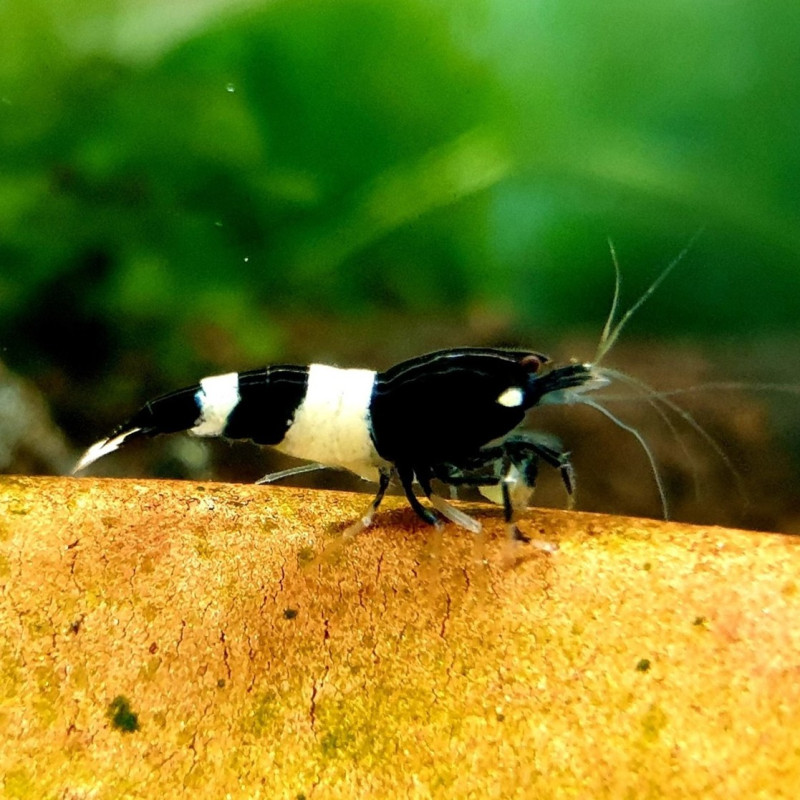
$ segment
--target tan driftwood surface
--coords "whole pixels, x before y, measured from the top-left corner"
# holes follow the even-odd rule
[[[555,555],[538,551],[511,570],[500,568],[503,523],[495,508],[477,508],[487,530],[484,564],[470,534],[448,525],[440,538],[418,522],[400,499],[390,498],[370,531],[338,550],[329,546],[343,526],[364,511],[366,495],[187,482],[0,477],[0,795],[10,798],[170,798],[184,793],[205,798],[575,797],[796,797],[800,781],[800,541],[791,537],[576,513],[531,510],[522,528],[561,547]]]

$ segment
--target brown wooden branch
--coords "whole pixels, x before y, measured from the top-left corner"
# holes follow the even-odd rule
[[[366,495],[186,482],[0,478],[0,784],[4,798],[172,798],[190,788],[194,797],[648,797],[794,797],[800,782],[800,540],[791,537],[576,513],[532,510],[523,524],[525,532],[560,545],[557,554],[535,552],[511,570],[499,567],[504,527],[496,509],[479,509],[487,530],[483,563],[472,536],[449,525],[439,538],[419,523],[401,500],[390,499],[371,530],[339,549],[329,546],[338,532],[364,510]]]

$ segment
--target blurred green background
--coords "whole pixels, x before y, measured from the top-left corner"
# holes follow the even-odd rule
[[[610,303],[613,277],[607,239],[613,239],[622,263],[624,293],[630,303],[699,230],[704,230],[669,281],[636,316],[618,349],[616,363],[659,385],[684,386],[713,378],[793,382],[800,369],[800,145],[800,5],[794,0],[689,3],[568,0],[328,0],[151,2],[147,0],[5,0],[0,9],[0,360],[41,390],[70,449],[89,443],[148,397],[195,381],[200,375],[287,360],[381,367],[429,348],[459,344],[519,343],[564,357],[591,358]],[[747,449],[763,454],[767,464],[739,467],[751,477],[773,472],[769,485],[756,483],[755,507],[776,502],[781,509],[755,519],[721,516],[706,502],[684,515],[800,530],[791,470],[800,446],[797,394],[777,391],[775,400],[732,416],[727,394],[707,392],[702,424],[728,424],[717,433],[736,461]],[[589,507],[658,514],[652,498],[626,505],[632,483],[646,483],[646,465],[614,487],[600,485]],[[599,430],[569,443],[603,456],[583,482],[626,447]],[[168,474],[202,474],[209,461],[182,453],[171,467],[135,467]],[[676,476],[671,487],[679,496],[693,494]],[[34,459],[7,467],[47,470]],[[748,447],[734,442],[742,429],[753,434]],[[675,474],[693,459],[677,454]]]

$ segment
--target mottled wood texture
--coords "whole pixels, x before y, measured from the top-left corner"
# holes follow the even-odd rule
[[[483,553],[470,535],[448,525],[441,537],[421,525],[400,499],[391,498],[372,530],[338,550],[330,542],[367,504],[368,496],[267,487],[128,480],[0,478],[0,778],[4,798],[170,798],[190,789],[193,797],[224,798],[553,797],[795,797],[800,781],[800,540],[784,536],[576,513],[531,510],[522,528],[561,547],[555,555],[537,551],[511,569],[502,569],[503,527],[496,508],[475,508],[488,528]]]

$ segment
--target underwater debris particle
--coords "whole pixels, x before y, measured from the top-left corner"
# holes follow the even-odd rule
[[[138,715],[132,711],[129,700],[122,695],[118,695],[109,705],[107,714],[114,728],[123,732],[136,732],[139,728]]]

